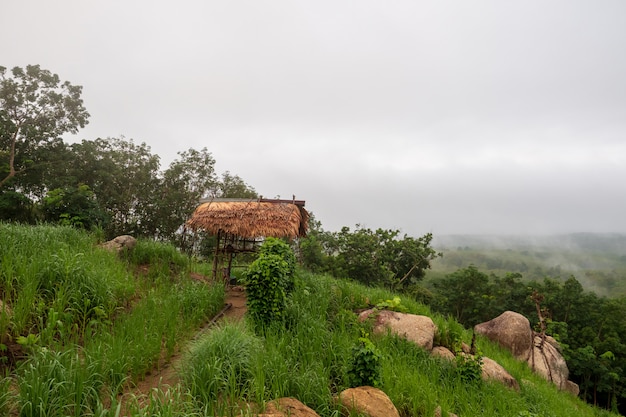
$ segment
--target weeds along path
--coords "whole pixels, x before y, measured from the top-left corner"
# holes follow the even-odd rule
[[[189,341],[179,348],[177,352],[166,362],[158,364],[159,366],[146,375],[144,380],[138,382],[135,387],[127,390],[122,397],[122,402],[126,402],[129,399],[136,398],[140,401],[146,401],[153,389],[160,389],[165,392],[169,387],[174,387],[180,382],[179,375],[181,364],[181,360],[187,344],[192,341],[197,339],[207,331],[217,322],[223,320],[237,321],[243,319],[246,311],[246,297],[243,287],[237,286],[227,288],[224,309],[213,319],[197,332],[195,336]],[[194,277],[194,279],[202,279],[207,280],[203,277]]]

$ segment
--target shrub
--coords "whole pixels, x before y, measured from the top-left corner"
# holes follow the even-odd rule
[[[289,296],[293,291],[295,287],[296,259],[292,249],[283,241],[279,239],[271,237],[266,239],[259,252],[260,256],[273,255],[279,255],[286,263],[286,272],[283,277],[283,281],[281,284],[283,287],[287,296]]]
[[[456,357],[457,371],[458,375],[462,382],[467,383],[478,383],[482,381],[482,357],[479,355],[474,356],[459,354]]]
[[[262,246],[259,252],[259,256],[250,266],[244,277],[244,283],[246,287],[248,312],[256,325],[266,326],[273,322],[281,321],[284,317],[287,296],[295,289],[295,256],[289,246],[281,240],[269,237]]]
[[[367,338],[367,334],[365,334],[359,339],[357,344],[353,347],[352,356],[352,362],[348,371],[349,380],[351,387],[368,386],[377,387],[381,386],[380,376],[381,374],[381,363],[380,365],[381,356],[371,341]]]
[[[272,322],[281,320],[283,318],[286,305],[286,293],[283,285],[288,268],[287,264],[280,256],[271,254],[261,256],[250,265],[245,277],[245,282],[247,298],[247,306],[249,315],[257,325],[268,325]]]

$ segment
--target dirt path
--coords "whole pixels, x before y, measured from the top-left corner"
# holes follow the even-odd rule
[[[175,387],[180,382],[179,373],[181,366],[182,352],[186,348],[182,346],[182,351],[177,352],[166,362],[159,364],[158,368],[147,374],[143,381],[138,382],[136,386],[125,393],[123,397],[135,397],[142,401],[147,400],[151,391],[156,388],[166,391],[170,387]],[[238,286],[234,286],[227,289],[225,300],[225,307],[212,321],[208,323],[195,335],[194,340],[198,338],[203,334],[217,322],[223,320],[237,321],[242,319],[246,311],[246,299],[243,287]]]

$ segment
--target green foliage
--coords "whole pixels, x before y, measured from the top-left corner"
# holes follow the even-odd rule
[[[294,252],[287,243],[280,239],[269,237],[267,237],[259,250],[259,256],[262,257],[269,255],[279,255],[286,263],[286,270],[283,276],[284,280],[281,285],[284,289],[287,297],[293,292],[295,287],[296,267],[296,260]]]
[[[135,236],[153,236],[155,224],[154,209],[154,199],[159,199],[158,182],[159,157],[152,154],[150,147],[144,143],[136,144],[123,138],[109,138],[72,144],[70,150],[76,161],[69,167],[69,174],[78,182],[86,185],[93,191],[100,206],[106,208],[107,215],[110,220],[105,229],[108,238],[130,233]]]
[[[181,252],[173,244],[143,238],[139,238],[135,247],[122,255],[133,265],[138,266],[147,266],[150,274],[156,277],[162,276],[168,278],[172,275],[178,274],[189,269],[190,265],[189,257]]]
[[[283,319],[288,295],[295,289],[295,257],[293,252],[285,242],[274,238],[268,238],[260,248],[258,257],[249,267],[244,276],[244,283],[246,287],[248,314],[256,324],[262,327],[266,326],[273,322],[279,322]]]
[[[472,356],[472,355],[458,354],[456,356],[456,370],[462,382],[467,384],[478,383],[482,382],[482,357],[479,355]]]
[[[181,227],[196,207],[200,199],[215,195],[216,186],[219,182],[215,172],[215,160],[212,155],[207,149],[203,147],[200,151],[193,149],[178,153],[178,158],[172,162],[159,179],[156,191],[152,196],[144,196],[144,198],[149,199],[153,210],[151,218],[153,223],[151,233],[160,238],[174,240],[183,237],[178,233]]]
[[[434,341],[437,345],[445,347],[456,354],[460,353],[463,340],[464,329],[463,326],[452,317],[448,316],[446,320],[438,323]]]
[[[393,299],[388,299],[380,302],[375,305],[376,310],[387,310],[400,312],[405,313],[409,310],[402,303],[400,297],[393,297]]]
[[[88,122],[89,115],[85,108],[81,97],[82,87],[73,85],[66,81],[62,83],[57,75],[36,65],[27,65],[26,68],[14,67],[8,75],[5,67],[0,67],[0,120],[3,134],[0,138],[0,150],[6,151],[6,158],[3,154],[2,165],[6,164],[8,169],[0,180],[0,188],[10,180],[27,168],[32,160],[18,158],[22,153],[31,152],[43,143],[54,141],[66,133],[76,133],[79,127],[84,127]]]
[[[287,275],[288,269],[288,264],[280,255],[269,254],[261,256],[251,264],[244,277],[244,281],[246,289],[248,314],[252,318],[254,322],[261,326],[266,326],[273,322],[277,322],[282,320],[286,304],[286,294],[284,283],[288,281]]]
[[[3,189],[4,190],[0,190],[0,221],[4,221],[8,220],[26,223],[32,223],[35,219],[33,206],[33,202],[28,197],[21,193],[15,191]]]
[[[185,281],[178,283],[160,280],[159,285],[151,287],[147,293],[133,308],[129,313],[119,318],[104,332],[98,333],[85,342],[85,350],[92,356],[102,358],[107,382],[113,387],[119,387],[128,377],[136,381],[152,369],[163,357],[168,358],[172,355],[179,341],[189,336],[189,333],[218,312],[224,305],[224,286],[208,286],[204,284]]]
[[[0,286],[3,302],[13,306],[10,321],[0,320],[4,331],[16,336],[54,328],[54,338],[78,329],[80,334],[87,330],[92,320],[100,320],[107,317],[133,293],[134,285],[128,272],[113,254],[97,250],[91,236],[82,231],[70,227],[48,226],[20,226],[0,223]]]
[[[193,347],[186,361],[183,380],[186,387],[197,401],[205,404],[215,402],[223,395],[223,400],[236,403],[238,399],[247,395],[249,388],[255,362],[255,357],[262,348],[261,340],[249,332],[241,325],[227,326],[214,329]]]
[[[55,352],[46,349],[42,349],[21,364],[18,370],[19,402],[19,416],[81,416],[91,414],[99,402],[99,395],[104,382],[100,370],[100,362],[89,356],[83,357],[77,352],[71,349],[63,352]]]
[[[63,225],[67,225],[82,228],[89,230],[106,225],[107,219],[106,213],[100,207],[95,199],[95,195],[87,185],[80,185],[75,188],[57,188],[48,192],[41,205],[41,209],[44,215],[44,219],[48,221],[57,222]]]
[[[244,182],[244,180],[237,175],[232,175],[229,171],[225,171],[217,185],[216,196],[222,198],[247,198],[251,199],[259,197],[254,188]]]
[[[352,360],[348,372],[349,383],[351,387],[369,386],[378,387],[382,386],[381,379],[381,355],[365,333],[358,339],[358,343],[352,348]]]
[[[127,265],[109,252],[93,249],[95,241],[85,232],[68,227],[28,227],[0,224],[0,289],[4,306],[12,309],[7,331],[15,331],[21,313],[29,317],[12,339],[21,336],[35,348],[15,374],[14,390],[0,380],[0,408],[8,415],[120,415],[118,393],[166,360],[195,329],[223,306],[224,287],[211,287],[185,279],[141,280],[144,286],[112,285]],[[123,409],[130,415],[247,415],[244,403],[264,404],[271,399],[288,396],[298,398],[324,417],[340,414],[332,396],[351,385],[353,363],[360,354],[354,348],[372,349],[373,344],[358,340],[362,327],[353,311],[371,305],[371,300],[379,300],[390,307],[402,305],[411,313],[431,315],[439,329],[438,341],[448,339],[453,346],[469,335],[452,317],[444,318],[411,299],[382,288],[368,287],[353,282],[301,271],[279,325],[269,324],[260,337],[244,325],[226,323],[201,335],[183,367],[183,387],[165,391],[156,387],[149,402],[140,397]],[[403,416],[432,415],[437,405],[458,415],[588,417],[609,415],[557,390],[497,346],[479,337],[480,351],[504,366],[521,384],[520,393],[495,383],[476,383],[477,368],[471,363],[455,366],[431,357],[425,350],[402,338],[383,335],[375,339],[380,372],[378,381]],[[606,300],[577,293],[575,281],[566,285],[550,281],[532,284],[545,293],[545,303],[553,309],[554,329],[572,342],[572,333],[591,344],[580,346],[578,341],[567,348],[572,354],[572,368],[581,371],[587,379],[580,387],[604,405],[618,407],[623,347],[620,342],[623,300]],[[99,277],[114,294],[114,315],[91,304],[74,314],[70,293],[90,280],[80,275]],[[89,337],[64,338],[63,332],[76,332],[72,319],[91,310],[87,326]],[[49,283],[67,281],[66,276],[79,276],[77,287]],[[92,294],[90,285],[79,291]],[[596,312],[585,304],[595,302]],[[580,329],[580,322],[593,327]],[[83,348],[76,347],[76,341],[83,342]]]
[[[487,309],[489,301],[489,277],[473,266],[459,270],[443,279],[435,282],[434,286],[437,291],[436,298],[440,311],[450,313],[458,321],[468,326],[472,326],[481,322]]]
[[[357,226],[353,232],[347,227],[343,227],[339,233],[324,232],[320,227],[313,228],[309,236],[303,240],[305,266],[313,270],[329,272],[335,275],[349,278],[368,285],[377,285],[400,289],[407,289],[423,279],[426,270],[430,268],[430,261],[441,255],[430,247],[433,235],[427,234],[418,239],[405,235],[400,238],[400,230],[374,230]]]

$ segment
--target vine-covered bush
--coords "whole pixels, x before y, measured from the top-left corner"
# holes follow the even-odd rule
[[[293,291],[295,287],[296,262],[296,258],[294,253],[290,246],[282,240],[276,238],[268,237],[260,249],[260,256],[269,255],[278,255],[286,262],[287,266],[285,275],[283,277],[285,281],[281,283],[288,297]]]
[[[278,239],[268,238],[262,246],[258,257],[250,266],[244,277],[244,281],[246,288],[248,313],[256,324],[264,326],[283,319],[287,296],[291,293],[294,287],[295,263],[295,257],[292,251],[286,243]]]

